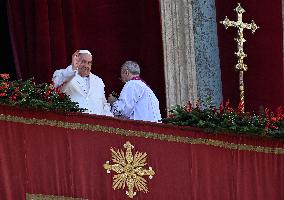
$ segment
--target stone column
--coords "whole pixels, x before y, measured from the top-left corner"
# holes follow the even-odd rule
[[[163,42],[164,50],[164,69],[165,73],[167,106],[168,110],[172,106],[178,104],[183,104],[189,101],[194,102],[198,99],[203,100],[210,96],[216,105],[220,102],[222,97],[221,90],[221,80],[217,38],[215,7],[214,0],[205,1],[199,0],[160,0]]]
[[[221,73],[219,55],[218,41],[217,32],[217,26],[219,25],[223,26],[218,22],[216,22],[216,13],[215,0],[193,0],[193,27],[194,33],[195,53],[196,69],[198,85],[197,87],[198,95],[199,100],[204,102],[208,97],[211,97],[212,103],[215,105],[219,105],[222,100],[222,90]]]
[[[172,106],[178,104],[183,104],[189,100],[193,102],[197,100],[197,90],[196,69],[194,45],[193,29],[192,8],[191,1],[183,0],[160,0],[161,11],[162,31],[164,54],[164,65],[166,88],[167,109],[168,109]]]

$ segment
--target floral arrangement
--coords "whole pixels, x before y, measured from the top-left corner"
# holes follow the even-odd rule
[[[214,132],[232,132],[240,134],[249,134],[272,137],[284,138],[284,109],[281,105],[274,111],[267,108],[257,113],[243,112],[243,102],[240,102],[236,109],[230,107],[228,100],[225,104],[221,103],[219,107],[212,106],[210,98],[202,104],[203,109],[199,108],[201,107],[198,103],[194,106],[189,102],[183,106],[178,105],[169,111],[169,117],[162,119],[162,122],[167,123],[184,126],[189,126],[193,127],[202,128],[207,131]]]
[[[40,109],[49,111],[66,112],[81,112],[86,109],[79,108],[78,103],[71,101],[69,97],[65,94],[60,92],[60,88],[55,88],[53,84],[49,84],[45,83],[41,84],[36,84],[33,78],[29,79],[25,81],[21,80],[9,81],[9,74],[0,74],[0,104],[30,108]]]

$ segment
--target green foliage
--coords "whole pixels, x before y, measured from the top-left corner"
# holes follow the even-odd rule
[[[251,134],[256,135],[273,137],[284,138],[284,110],[282,106],[278,107],[274,112],[267,109],[263,111],[258,113],[242,112],[243,104],[241,101],[238,108],[234,109],[229,106],[229,101],[226,102],[225,107],[222,102],[219,108],[212,106],[210,100],[202,104],[202,110],[197,103],[194,107],[189,101],[187,105],[183,106],[178,105],[169,111],[169,115],[168,118],[161,119],[163,123],[169,123],[181,126],[189,126],[193,127],[202,128],[208,131],[213,132],[231,132],[241,134]]]
[[[10,75],[6,74],[0,74],[0,104],[29,108],[39,109],[48,111],[65,112],[82,112],[86,109],[79,108],[78,103],[71,101],[69,97],[65,94],[60,92],[59,88],[55,88],[52,84],[42,83],[44,84],[36,84],[33,79],[29,79],[25,81],[22,80],[8,81]]]

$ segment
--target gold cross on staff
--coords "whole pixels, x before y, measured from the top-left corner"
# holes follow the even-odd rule
[[[235,70],[239,71],[239,84],[240,96],[240,100],[243,105],[242,110],[244,113],[244,89],[243,72],[248,70],[248,68],[246,64],[244,64],[244,58],[248,55],[244,53],[243,44],[246,41],[243,36],[243,31],[244,29],[248,29],[252,31],[253,34],[254,32],[260,27],[255,24],[254,19],[250,24],[242,22],[242,15],[245,11],[241,6],[239,2],[238,5],[234,10],[237,12],[238,17],[238,21],[230,21],[226,15],[225,20],[219,22],[224,25],[226,29],[229,27],[236,27],[238,30],[238,38],[234,38],[237,42],[238,51],[234,53],[236,54],[238,58],[238,62],[235,66]]]

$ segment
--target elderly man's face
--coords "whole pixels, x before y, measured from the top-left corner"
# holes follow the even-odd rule
[[[80,61],[79,61],[80,63],[78,67],[78,74],[82,76],[82,77],[89,76],[91,70],[92,62],[92,56],[88,54],[80,54]]]
[[[122,67],[121,70],[121,81],[125,83],[128,81],[129,81],[129,71],[124,67]]]

